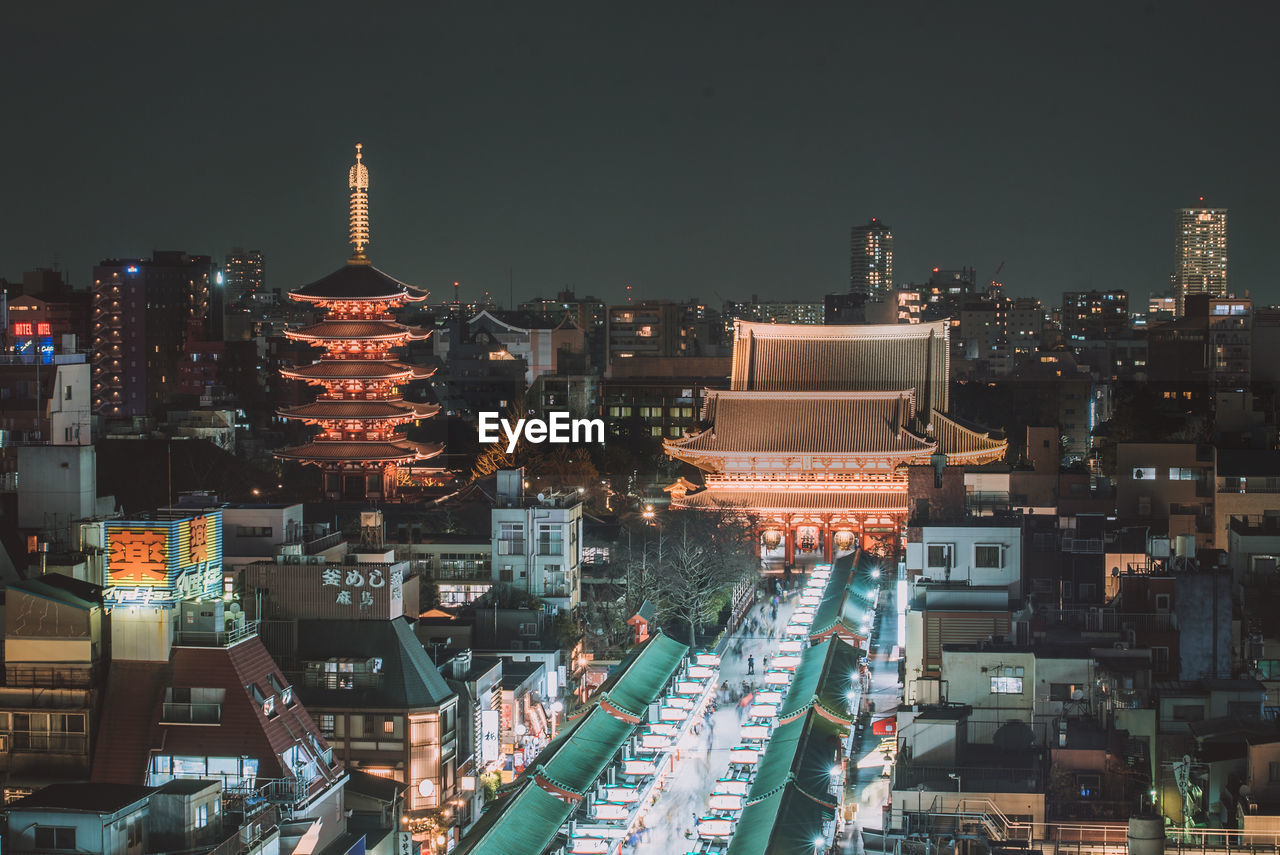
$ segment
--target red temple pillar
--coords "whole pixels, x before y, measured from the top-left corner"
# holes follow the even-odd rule
[[[824,523],[823,528],[824,550],[824,562],[829,563],[834,561],[833,530],[833,525],[829,518]]]
[[[795,541],[795,535],[794,528],[790,521],[786,521],[784,530],[785,546],[785,562],[788,567],[794,565]]]

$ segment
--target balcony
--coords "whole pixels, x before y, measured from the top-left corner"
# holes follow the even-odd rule
[[[344,542],[345,536],[340,530],[309,540],[301,538],[297,538],[284,542],[283,546],[301,547],[301,554],[314,555],[332,548]]]
[[[213,703],[197,703],[167,702],[163,704],[161,724],[183,724],[216,725],[221,723],[221,704]]]
[[[259,622],[253,621],[230,630],[222,631],[178,631],[177,636],[176,646],[185,647],[230,647],[244,640],[258,635]]]
[[[44,668],[12,666],[5,669],[5,688],[75,689],[90,689],[96,685],[95,672],[89,668]]]

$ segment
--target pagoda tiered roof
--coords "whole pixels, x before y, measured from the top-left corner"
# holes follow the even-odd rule
[[[364,359],[334,359],[316,362],[309,365],[280,369],[281,375],[286,378],[318,382],[329,380],[369,380],[404,381],[410,379],[424,379],[434,374],[436,369],[430,366],[409,365],[393,361]]]
[[[406,402],[402,399],[374,400],[338,400],[320,399],[313,402],[286,409],[279,410],[278,414],[286,418],[347,420],[354,419],[428,418],[435,415],[440,409],[439,404]]]
[[[711,457],[735,457],[763,455],[805,456],[810,455],[925,459],[936,450],[936,444],[909,429],[915,413],[914,392],[910,389],[897,391],[795,392],[788,393],[737,391],[708,392],[702,418],[712,426],[698,433],[665,442],[668,454],[692,462]]]
[[[387,463],[429,459],[443,453],[443,445],[420,443],[398,438],[393,440],[373,441],[326,440],[318,439],[302,445],[278,450],[274,454],[280,458],[314,462],[366,462]]]
[[[419,340],[428,338],[431,333],[387,320],[324,320],[319,322],[293,330],[285,330],[285,337],[294,340],[327,341],[368,340]]]
[[[311,302],[326,302],[335,301],[418,302],[428,298],[426,292],[398,280],[368,263],[353,259],[343,267],[324,277],[290,292],[289,296],[295,300]]]

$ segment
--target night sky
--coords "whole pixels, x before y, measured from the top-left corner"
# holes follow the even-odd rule
[[[1193,3],[1041,4],[846,2],[835,4],[546,2],[492,3],[461,0],[374,14],[380,3],[12,3],[0,28],[4,68],[0,276],[60,261],[75,285],[86,286],[96,260],[173,248],[222,256],[234,244],[265,251],[269,287],[291,288],[330,272],[346,259],[346,169],[360,140],[370,169],[374,264],[443,298],[460,279],[464,298],[488,289],[505,304],[511,269],[516,301],[565,287],[619,302],[629,282],[637,297],[814,299],[848,287],[848,227],[877,216],[895,229],[897,282],[924,281],[931,267],[976,266],[984,283],[1002,260],[1007,291],[1058,301],[1064,288],[1127,288],[1141,296],[1166,287],[1172,266],[1174,209],[1199,198],[1230,209],[1230,275],[1233,291],[1280,303],[1274,251],[1280,227],[1277,14],[1262,4]]]

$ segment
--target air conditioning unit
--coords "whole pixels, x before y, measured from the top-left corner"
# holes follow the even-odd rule
[[[1115,650],[1116,649],[1121,650],[1126,650],[1130,649],[1130,642],[1124,641],[1126,642],[1115,642],[1113,646]]]

